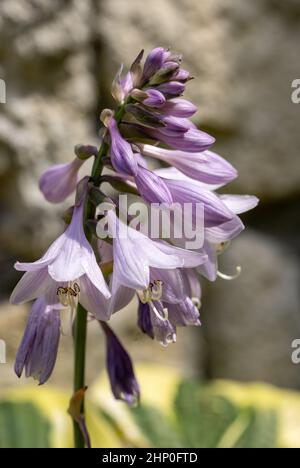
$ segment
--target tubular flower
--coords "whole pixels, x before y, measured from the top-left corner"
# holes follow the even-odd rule
[[[22,369],[20,363],[23,358],[27,375],[41,375],[41,382],[44,383],[44,375],[48,376],[48,371],[51,367],[47,358],[47,346],[51,347],[51,343],[46,344],[49,337],[53,336],[54,328],[60,320],[60,316],[63,310],[67,309],[71,325],[78,303],[82,304],[88,311],[98,319],[103,320],[109,320],[108,301],[110,293],[98,264],[92,248],[85,236],[82,223],[85,198],[75,207],[71,224],[66,230],[50,247],[41,259],[33,263],[16,263],[15,269],[26,272],[15,288],[11,296],[11,303],[16,304],[24,303],[38,298],[32,310],[24,340],[19,351],[16,369]],[[44,353],[40,360],[35,359],[42,349]]]
[[[127,352],[115,334],[107,324],[108,323],[100,322],[106,338],[106,358],[107,370],[113,395],[118,399],[123,400],[131,406],[138,404],[140,396],[140,388],[135,376],[131,359]]]
[[[56,361],[60,335],[60,307],[52,304],[48,305],[44,297],[41,297],[35,301],[31,311],[25,333],[18,351],[15,364],[15,372],[20,378],[25,367],[26,378],[30,376],[39,381],[40,385],[45,383],[51,375]]]

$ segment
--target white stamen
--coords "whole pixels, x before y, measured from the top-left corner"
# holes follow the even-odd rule
[[[229,281],[237,279],[240,275],[242,271],[242,270],[241,266],[237,266],[236,269],[236,274],[234,275],[228,275],[223,273],[219,271],[217,272],[217,276],[225,280]]]
[[[168,319],[168,309],[166,308],[163,309],[163,314],[165,315],[161,315],[157,309],[151,301],[149,304],[152,310],[159,320],[160,319],[162,321],[167,321]]]
[[[68,287],[58,287],[57,293],[59,301],[65,309],[62,309],[61,314],[61,331],[63,335],[72,335],[72,332],[74,316],[76,312],[79,301],[79,297],[80,289],[79,285],[76,283],[68,283]]]

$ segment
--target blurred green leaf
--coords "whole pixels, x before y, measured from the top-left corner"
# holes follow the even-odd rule
[[[138,408],[130,408],[112,397],[109,383],[100,378],[88,394],[87,403],[87,423],[91,435],[93,447],[115,447],[199,448],[203,447],[222,448],[299,448],[300,432],[300,393],[279,389],[265,384],[244,384],[236,382],[220,381],[206,383],[190,380],[181,380],[179,375],[169,368],[145,365],[139,369],[139,380],[142,386],[143,404]],[[5,447],[19,448],[26,447],[73,447],[71,418],[66,413],[70,395],[51,387],[25,387],[15,389],[7,389],[0,394],[0,448]],[[160,391],[157,391],[157,381],[161,382]]]
[[[50,432],[51,428],[49,422],[34,404],[28,403],[23,403],[1,402],[0,405],[0,448],[50,448]]]
[[[158,409],[144,405],[137,408],[132,408],[131,412],[144,434],[149,440],[154,447],[161,448],[177,448],[184,447],[184,440],[180,436],[176,428]]]
[[[245,431],[235,446],[235,448],[276,448],[277,444],[277,440],[278,424],[277,416],[275,410],[264,410],[266,411],[258,410],[253,408],[249,408],[248,410],[250,418],[249,424]]]
[[[209,391],[205,387],[198,383],[190,381],[184,381],[180,384],[177,396],[175,401],[175,405],[178,422],[184,437],[186,447],[213,448],[217,446],[225,431],[234,421],[238,414],[237,408],[228,400],[221,396],[210,395]]]

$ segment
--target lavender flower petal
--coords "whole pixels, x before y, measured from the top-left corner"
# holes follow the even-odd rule
[[[166,100],[164,96],[159,90],[153,89],[149,89],[146,91],[148,98],[144,99],[143,104],[146,106],[156,108],[160,108],[165,104]]]
[[[94,286],[92,282],[88,279],[86,275],[83,275],[80,279],[80,302],[84,308],[90,312],[97,320],[105,321],[110,319],[111,314],[109,310],[109,300],[104,297],[102,293],[100,293],[99,289]]]
[[[184,280],[184,275],[183,273],[185,270],[176,269],[172,270],[166,270],[151,268],[150,278],[152,282],[159,280],[163,284],[161,301],[165,303],[176,303],[181,302],[189,295],[189,291],[186,287],[187,284]]]
[[[160,319],[151,307],[150,310],[150,314],[153,331],[156,340],[160,342],[161,345],[165,347],[172,343],[176,343],[176,327],[168,320],[163,320],[161,317]],[[163,313],[164,306],[161,302],[156,301],[153,304],[156,309],[163,318],[164,315],[164,311]]]
[[[146,334],[152,339],[155,337],[151,319],[150,308],[149,304],[144,304],[140,301],[139,300],[138,315],[138,326],[142,332]]]
[[[140,125],[134,125],[138,130],[156,140],[161,141],[166,144],[173,148],[181,151],[185,151],[198,153],[206,150],[215,142],[215,138],[212,137],[206,133],[197,129],[193,128],[189,128],[185,133],[179,132],[171,132],[165,129],[158,128],[154,129],[147,128]]]
[[[240,220],[238,216],[233,216],[235,217],[231,220],[218,226],[210,227],[211,228],[206,228],[205,232],[205,236],[208,241],[215,244],[219,244],[231,240],[239,235],[243,231],[245,227],[241,220]]]
[[[71,163],[67,164],[63,164],[54,166],[47,170],[42,176],[40,180],[39,187],[47,201],[54,203],[58,203],[62,202],[71,194],[75,191],[78,180],[78,172],[84,162],[76,157]]]
[[[178,326],[182,327],[190,325],[198,326],[202,324],[199,319],[200,316],[199,311],[190,298],[187,298],[179,304],[168,304],[169,321],[171,322],[174,327]]]
[[[163,83],[157,86],[157,90],[158,90],[165,95],[170,96],[179,96],[184,93],[185,88],[185,84],[181,82],[177,81],[169,81],[171,82]]]
[[[112,165],[116,171],[126,175],[133,176],[137,175],[138,167],[137,162],[134,156],[132,149],[130,145],[127,141],[123,139],[120,133],[116,122],[114,118],[110,118],[108,125],[109,130],[111,138],[111,147],[110,152]]]
[[[148,287],[150,280],[150,267],[169,269],[177,268],[184,266],[184,260],[181,250],[171,246],[167,249],[162,243],[154,242],[143,234],[127,226],[118,219],[113,211],[109,211],[108,216],[109,226],[112,233],[116,233],[116,237],[114,240],[114,269],[112,294],[119,283],[129,288],[137,290],[143,290]]]
[[[230,210],[236,214],[240,214],[248,211],[251,210],[257,206],[259,202],[258,198],[254,196],[246,195],[229,195],[225,194],[227,195],[220,195],[220,198]]]
[[[32,300],[44,295],[48,288],[51,281],[49,277],[47,268],[42,268],[41,270],[33,272],[29,271],[25,273],[14,289],[11,295],[10,300],[11,304],[21,304]]]
[[[215,246],[211,245],[207,240],[204,245],[204,250],[207,256],[207,260],[204,264],[197,268],[198,273],[202,275],[210,281],[216,281],[217,277],[217,270],[218,266],[217,257],[217,252]]]
[[[33,305],[23,339],[16,357],[15,372],[20,378],[25,367],[26,377],[32,376],[34,379],[38,380],[40,385],[44,384],[48,380],[52,373],[56,360],[60,335],[60,322],[59,311],[48,306],[43,298],[39,298]]]
[[[182,204],[187,203],[198,204],[202,203],[204,206],[205,227],[209,227],[219,225],[232,219],[234,215],[226,206],[214,192],[204,190],[199,188],[197,183],[173,180],[165,179],[166,184],[171,192],[174,202]]]
[[[15,290],[12,297],[12,301],[24,301],[27,297],[31,298],[38,297],[48,283],[46,271],[54,282],[62,283],[76,281],[85,274],[93,284],[107,300],[111,295],[102,273],[97,263],[95,255],[93,250],[86,238],[83,227],[83,213],[85,202],[84,196],[79,205],[75,207],[71,223],[64,233],[52,244],[44,256],[39,261],[32,263],[17,263],[14,267],[18,270],[30,272],[36,272],[36,276],[27,274],[23,278]],[[33,283],[36,277],[36,284]],[[40,278],[37,277],[40,273]]]
[[[107,364],[107,370],[113,395],[117,399],[125,401],[130,405],[134,405],[139,402],[140,394],[140,388],[135,376],[131,359],[127,352],[109,326],[105,323],[101,322],[101,325],[106,337],[106,342],[107,356],[106,360]]]
[[[141,145],[141,151],[145,156],[154,157],[172,165],[188,177],[211,185],[229,183],[237,177],[237,171],[227,161],[211,151],[204,151],[200,153],[194,153],[178,151],[174,151],[149,145]],[[251,203],[252,199],[247,201]]]
[[[166,56],[165,54],[166,52],[164,48],[160,47],[154,49],[150,52],[146,58],[143,71],[143,79],[146,81],[150,79],[162,66],[164,62]]]
[[[111,299],[109,303],[109,315],[113,314],[125,308],[133,299],[135,295],[135,290],[131,288],[126,287],[114,280],[118,277],[113,275],[111,283],[111,289],[113,292]]]
[[[173,201],[171,193],[164,181],[153,172],[144,168],[140,166],[137,174],[135,178],[136,185],[141,195],[147,203],[151,204],[154,203],[164,203],[168,205],[172,205]]]
[[[171,115],[176,117],[185,118],[189,118],[194,115],[197,111],[197,107],[194,104],[187,100],[180,98],[174,98],[167,101],[166,101],[164,105],[160,108],[160,112],[166,115]]]

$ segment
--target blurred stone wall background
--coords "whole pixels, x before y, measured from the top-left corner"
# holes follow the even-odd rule
[[[229,188],[231,192],[255,194],[262,199],[260,207],[244,219],[250,227],[232,246],[225,255],[222,269],[231,272],[237,264],[243,266],[243,275],[233,283],[219,281],[213,287],[205,283],[201,330],[182,330],[177,345],[165,350],[141,337],[135,330],[135,318],[132,308],[113,319],[134,358],[170,362],[202,377],[268,381],[283,386],[300,388],[300,368],[291,363],[291,342],[300,336],[299,281],[300,164],[299,159],[300,136],[299,125],[300,106],[291,103],[291,82],[299,77],[300,5],[298,0],[163,0],[153,0],[146,4],[137,0],[0,0],[0,77],[7,83],[7,103],[0,106],[0,292],[3,302],[0,315],[0,337],[8,341],[8,357],[11,362],[24,325],[26,309],[7,306],[8,292],[18,277],[11,267],[15,259],[31,259],[39,255],[61,228],[58,215],[63,209],[47,205],[39,194],[37,183],[39,176],[49,164],[70,160],[75,143],[97,142],[99,108],[110,104],[110,83],[121,61],[128,66],[141,48],[150,49],[158,45],[169,46],[184,54],[185,64],[196,78],[188,87],[188,96],[200,106],[195,121],[217,137],[216,151],[228,158],[239,170],[240,178]],[[65,342],[52,382],[64,383],[71,378],[71,343]],[[93,379],[101,367],[101,337],[93,326],[90,341],[89,377]],[[16,383],[10,366],[0,366],[1,384]]]

